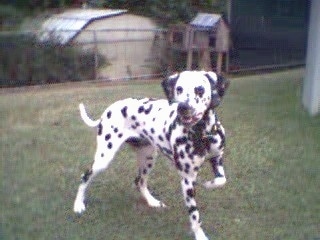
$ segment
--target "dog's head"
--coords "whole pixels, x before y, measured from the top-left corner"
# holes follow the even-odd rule
[[[225,91],[229,85],[229,81],[213,72],[197,71],[186,71],[172,75],[161,83],[165,93],[165,94],[170,104],[175,102],[178,103],[178,115],[181,121],[185,125],[192,126],[200,120],[208,109],[217,107],[220,103]]]

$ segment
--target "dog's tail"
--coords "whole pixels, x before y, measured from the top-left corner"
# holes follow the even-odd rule
[[[88,116],[83,103],[80,103],[79,105],[80,113],[81,117],[86,124],[90,127],[95,127],[99,125],[100,121],[100,119],[98,120],[93,120]]]

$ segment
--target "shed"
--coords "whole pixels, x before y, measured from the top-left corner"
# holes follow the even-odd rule
[[[194,35],[193,44],[198,48],[211,48],[212,51],[223,53],[227,52],[229,49],[229,33],[230,31],[228,25],[221,15],[219,14],[199,13],[190,23],[194,30]]]
[[[45,21],[42,26],[42,30],[40,36],[41,40],[53,39],[63,45],[69,44],[81,46],[84,50],[97,52],[104,57],[108,63],[106,66],[100,67],[97,73],[97,78],[112,80],[134,78],[138,76],[145,76],[155,74],[154,61],[159,60],[153,55],[154,49],[155,39],[158,39],[159,32],[157,26],[151,19],[136,15],[130,14],[125,10],[101,9],[73,9],[60,14],[54,15]]]
[[[170,48],[175,50],[186,51],[187,53],[187,69],[191,69],[193,62],[193,53],[196,52],[199,56],[199,67],[202,69],[211,70],[211,53],[218,53],[217,66],[217,72],[221,72],[223,54],[228,52],[230,43],[229,36],[229,26],[220,14],[204,13],[199,13],[189,24],[177,25],[172,26],[169,31],[169,37],[168,39]]]

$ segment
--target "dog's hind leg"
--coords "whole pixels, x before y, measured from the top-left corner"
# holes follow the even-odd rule
[[[153,197],[148,188],[147,183],[149,175],[153,168],[154,167],[156,154],[155,147],[150,144],[146,143],[138,145],[135,145],[132,144],[137,154],[137,157],[139,170],[137,178],[135,179],[135,183],[144,200],[145,200],[150,207],[166,207],[165,204]]]
[[[74,212],[81,213],[85,211],[85,197],[86,191],[89,185],[96,175],[97,175],[101,172],[107,169],[115,154],[117,150],[118,150],[122,143],[121,141],[113,142],[112,146],[102,138],[98,136],[97,143],[98,143],[93,164],[92,165],[91,169],[87,170],[82,174],[81,178],[81,182],[78,189],[77,195],[74,202]]]

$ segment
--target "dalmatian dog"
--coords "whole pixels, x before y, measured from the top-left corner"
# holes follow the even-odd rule
[[[201,227],[200,217],[195,198],[195,188],[198,171],[207,158],[210,163],[215,177],[203,185],[208,188],[218,188],[225,184],[226,178],[223,166],[223,154],[225,143],[225,132],[214,110],[220,103],[229,84],[227,80],[213,72],[197,71],[185,71],[170,76],[161,83],[167,99],[157,100],[149,98],[138,99],[134,98],[129,98],[118,101],[109,106],[98,120],[92,120],[87,114],[83,104],[79,105],[81,117],[86,124],[97,129],[97,146],[92,167],[84,172],[74,203],[74,212],[81,213],[85,211],[85,195],[87,188],[94,177],[107,168],[120,146],[124,143],[130,144],[136,152],[139,169],[135,183],[142,196],[150,207],[167,207],[164,203],[152,196],[147,187],[148,176],[155,164],[155,154],[158,149],[171,160],[181,177],[182,192],[189,215],[192,230],[196,240],[208,239]]]

